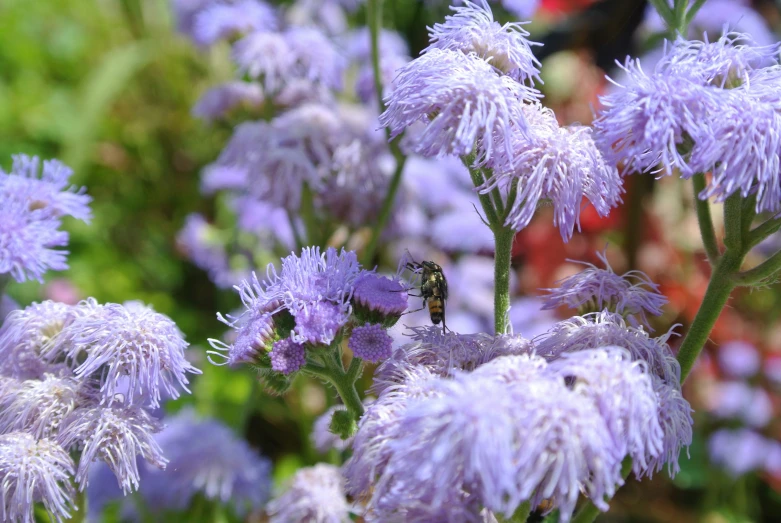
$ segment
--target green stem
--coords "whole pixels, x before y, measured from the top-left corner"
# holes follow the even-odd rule
[[[499,226],[494,228],[495,250],[495,258],[494,277],[495,281],[494,302],[494,325],[496,334],[504,334],[507,329],[507,315],[510,305],[510,287],[511,255],[513,240],[515,235],[515,231],[508,227]]]
[[[304,183],[302,188],[301,199],[301,210],[300,214],[305,226],[307,237],[307,241],[310,246],[316,246],[320,245],[319,224],[314,215],[314,202],[312,192],[308,184]]]
[[[670,27],[674,27],[675,23],[675,19],[673,11],[670,7],[666,0],[649,0],[661,17]]]
[[[681,366],[681,384],[685,380],[707,340],[713,327],[736,285],[733,276],[739,269],[744,256],[742,252],[727,250],[714,268],[706,292],[699,309],[681,345],[677,358]]]
[[[770,235],[778,231],[781,227],[781,218],[771,219],[764,222],[749,232],[747,236],[746,247],[747,249],[751,249],[760,243]]]
[[[343,402],[348,412],[350,413],[354,420],[358,421],[364,412],[362,401],[355,387],[355,381],[350,381],[347,374],[343,374],[343,375],[331,381],[336,390]]]
[[[341,363],[336,364],[336,360],[330,361],[326,357],[325,361],[328,366],[322,366],[309,362],[301,369],[333,385],[347,410],[357,422],[363,414],[364,410],[362,402],[355,387],[355,383],[360,374],[362,367],[362,361],[358,358],[354,358],[350,365],[349,369],[345,372]]]
[[[678,33],[682,35],[685,34],[687,28],[686,17],[686,9],[688,5],[689,0],[674,0],[673,10],[674,20],[675,21],[674,26]]]
[[[501,226],[501,222],[491,199],[489,195],[478,192],[478,197],[489,224],[492,228],[499,226]],[[462,158],[463,162],[469,171],[474,187],[478,188],[484,184],[485,180],[480,170],[471,166],[471,161],[467,158]]]
[[[781,251],[778,251],[765,261],[753,268],[733,275],[732,280],[736,285],[743,286],[757,286],[766,283],[774,277],[781,269]]]
[[[374,85],[379,105],[380,112],[384,111],[383,90],[380,63],[379,37],[382,26],[383,5],[383,0],[369,0],[367,4],[367,22],[370,32],[370,52],[373,74]]]
[[[742,244],[743,220],[742,204],[743,200],[738,192],[727,198],[724,203],[724,223],[725,231],[724,244],[728,251],[739,252],[744,248]]]
[[[87,499],[86,490],[77,490],[76,494],[75,505],[76,510],[73,510],[72,517],[69,521],[73,523],[81,523],[86,521],[87,505]]]
[[[694,17],[703,5],[706,0],[696,0],[689,9],[686,14],[685,21],[687,27],[690,24]]]
[[[704,174],[700,173],[693,176],[694,198],[696,212],[703,244],[706,254],[711,266],[715,266],[718,261],[720,254],[718,244],[713,225],[710,207],[708,200],[702,200],[697,196],[705,189],[706,183]]]
[[[297,248],[300,251],[304,247],[304,243],[295,221],[295,219],[291,211],[288,210],[287,213],[288,218]]]
[[[376,253],[380,237],[386,226],[391,214],[396,195],[400,186],[401,181],[406,158],[401,152],[396,144],[398,140],[394,140],[391,144],[391,149],[394,153],[396,160],[396,167],[392,177],[386,194],[382,203],[381,209],[376,223],[372,231],[371,237],[363,253],[363,257],[362,261],[364,266],[370,266]]]

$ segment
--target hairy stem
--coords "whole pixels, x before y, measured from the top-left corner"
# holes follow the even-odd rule
[[[329,383],[335,388],[337,393],[354,420],[358,421],[364,412],[362,401],[355,387],[356,382],[362,369],[362,361],[358,358],[354,358],[346,372],[341,362],[335,358],[324,358],[325,366],[318,365],[311,362],[308,363],[301,369]]]
[[[697,196],[705,189],[706,183],[704,174],[698,173],[692,178],[694,190],[694,201],[701,235],[703,244],[708,260],[713,267],[718,261],[720,254],[717,240],[712,220],[709,202],[706,200],[702,200]]]
[[[724,207],[724,223],[725,231],[724,244],[727,249],[736,252],[740,252],[743,247],[743,219],[742,204],[743,200],[738,192],[730,196],[725,200]]]
[[[498,226],[493,228],[495,243],[495,266],[494,275],[495,279],[494,304],[494,325],[496,334],[504,334],[507,329],[507,324],[508,320],[507,315],[510,305],[510,287],[511,255],[513,240],[515,235],[515,231],[508,227]]]
[[[406,157],[400,147],[401,135],[391,140],[391,131],[386,126],[385,131],[389,142],[389,146],[396,163],[396,166],[378,216],[377,222],[372,230],[370,239],[363,253],[362,260],[363,265],[367,266],[371,265],[377,250],[379,239],[388,222],[402,178]],[[385,106],[382,96],[383,90],[380,63],[379,35],[382,27],[383,7],[383,0],[369,0],[367,6],[367,23],[370,29],[371,51],[371,59],[374,84],[379,106],[380,113],[384,112]]]
[[[778,251],[765,261],[753,268],[733,275],[732,279],[735,284],[741,286],[755,286],[767,283],[781,271],[781,251]]]
[[[75,505],[75,509],[72,514],[72,517],[69,521],[73,523],[81,523],[86,521],[87,509],[88,509],[87,502],[87,497],[86,490],[77,490],[76,494]]]
[[[770,219],[764,222],[748,233],[746,242],[745,243],[747,249],[751,249],[760,243],[769,236],[781,229],[781,218],[777,218],[773,219]]]
[[[704,346],[722,310],[726,304],[732,291],[737,284],[732,277],[739,269],[743,259],[743,252],[727,250],[714,268],[706,292],[699,309],[681,345],[677,358],[681,366],[681,383],[685,380]]]

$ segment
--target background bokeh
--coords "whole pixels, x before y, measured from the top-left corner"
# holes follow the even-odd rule
[[[211,366],[206,360],[207,338],[220,336],[225,328],[214,315],[239,305],[234,291],[217,289],[204,272],[189,262],[175,239],[189,213],[200,212],[212,220],[225,210],[220,198],[204,196],[200,190],[200,170],[215,159],[233,130],[230,123],[207,124],[191,115],[193,105],[206,88],[233,76],[227,44],[200,50],[176,31],[168,0],[3,0],[0,4],[0,166],[10,168],[11,154],[20,152],[58,158],[75,169],[74,184],[86,186],[93,199],[94,220],[88,225],[71,219],[65,227],[71,232],[69,271],[48,274],[47,284],[12,285],[9,292],[22,306],[45,298],[71,302],[93,295],[100,303],[140,299],[173,318],[188,337],[204,374],[195,380],[193,393],[166,407],[171,412],[191,403],[199,413],[220,418],[273,460],[277,482],[301,466],[335,458],[317,454],[308,438],[314,421],[335,399],[320,384],[300,376],[289,394],[277,398],[263,392],[249,370]],[[781,437],[781,290],[777,284],[764,289],[738,292],[720,318],[704,357],[684,389],[695,410],[695,441],[675,481],[663,474],[640,485],[633,481],[620,491],[603,521],[778,521],[781,516],[781,456],[772,456],[750,440],[722,443],[721,454],[740,455],[756,465],[749,470],[731,470],[727,457],[719,463],[711,436],[719,430],[745,428],[772,441]],[[628,177],[625,204],[604,221],[584,210],[581,233],[563,245],[546,209],[516,239],[513,257],[518,295],[531,297],[577,269],[567,258],[597,262],[595,254],[609,244],[608,258],[618,272],[638,267],[660,284],[671,303],[657,325],[661,333],[676,322],[684,332],[704,294],[708,274],[687,187],[675,178],[656,180],[648,175]],[[546,100],[563,122],[589,122],[599,94],[610,87],[603,77],[615,60],[651,51],[659,42],[660,26],[647,16],[645,2],[632,0],[544,0],[529,29],[533,38],[547,45],[540,50]],[[426,28],[446,14],[446,2],[386,1],[385,23],[405,36],[414,57],[426,43]],[[699,28],[718,34],[729,9],[739,6],[757,15],[738,17],[757,38],[773,38],[781,23],[778,6],[770,0],[752,2],[708,0]],[[485,263],[464,266],[451,293],[469,295]],[[726,361],[749,362],[747,370],[736,376]],[[722,351],[735,340],[749,346],[724,356]],[[349,15],[352,26],[363,24],[363,8]],[[382,261],[394,265],[387,252]]]

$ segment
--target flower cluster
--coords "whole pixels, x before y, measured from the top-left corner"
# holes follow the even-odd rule
[[[329,248],[323,253],[316,247],[303,249],[300,256],[292,254],[282,260],[281,269],[278,273],[273,264],[268,265],[266,281],[261,281],[255,274],[236,288],[244,304],[244,309],[238,316],[218,315],[219,319],[236,330],[235,339],[230,345],[218,340],[209,340],[213,348],[212,357],[221,357],[226,364],[249,363],[286,376],[302,368],[310,357],[325,355],[333,343],[346,335],[345,327],[353,333],[348,344],[358,358],[378,361],[390,356],[390,340],[382,327],[394,324],[407,307],[406,287],[399,280],[383,277],[361,269],[354,252]],[[359,327],[357,322],[366,323]]]
[[[666,297],[658,292],[658,287],[645,273],[635,270],[618,276],[610,266],[605,253],[596,253],[600,260],[605,264],[606,268],[601,269],[592,264],[584,263],[588,268],[558,282],[558,288],[546,289],[550,293],[545,299],[544,309],[552,309],[563,305],[573,309],[584,309],[588,312],[598,312],[606,309],[622,315],[635,326],[642,324],[648,326],[647,313],[657,316],[663,314],[661,309],[667,302]]]
[[[569,520],[580,492],[584,492],[602,511],[607,509],[606,501],[623,482],[620,471],[623,458],[631,456],[636,474],[651,474],[665,463],[675,471],[679,447],[690,443],[691,420],[686,402],[680,399],[683,419],[666,410],[672,403],[663,401],[673,388],[656,377],[642,360],[636,360],[628,348],[606,344],[593,348],[577,349],[550,359],[535,355],[533,345],[526,340],[504,336],[491,344],[487,337],[451,335],[440,339],[441,346],[419,342],[398,350],[411,354],[406,361],[400,356],[380,383],[378,400],[368,407],[353,441],[354,454],[346,466],[349,494],[367,497],[366,517],[380,521],[398,518],[408,521],[475,520],[484,508],[509,517],[524,500],[538,505],[543,499],[552,499],[563,521]],[[465,346],[512,348],[491,358],[485,355],[473,371],[461,362],[442,368],[449,347],[455,363]],[[434,365],[417,363],[434,355]]]
[[[500,24],[495,21],[486,0],[477,3],[466,2],[441,24],[436,24],[430,31],[431,44],[421,56],[400,69],[380,122],[396,136],[406,129],[411,128],[410,146],[413,151],[426,156],[453,155],[463,157],[476,172],[486,167],[485,180],[476,182],[481,193],[487,194],[498,188],[508,209],[503,218],[503,225],[519,230],[529,225],[540,200],[552,200],[555,212],[554,220],[566,242],[579,222],[581,203],[584,198],[590,201],[600,216],[606,216],[621,200],[621,182],[617,169],[607,163],[596,146],[590,128],[581,126],[560,127],[552,112],[539,104],[541,94],[529,84],[539,78],[538,63],[532,53],[528,35],[519,24]],[[411,127],[422,122],[423,129]]]
[[[628,60],[623,67],[627,78],[613,93],[602,98],[603,109],[595,123],[596,140],[606,157],[613,163],[623,163],[625,171],[652,171],[667,175],[676,170],[685,178],[709,171],[713,174],[706,189],[698,195],[702,199],[715,197],[716,201],[723,201],[732,194],[756,196],[756,211],[781,211],[781,193],[779,189],[781,142],[781,100],[778,96],[779,74],[779,45],[759,46],[747,34],[727,33],[714,42],[691,41],[680,37],[667,46],[661,59],[650,73],[644,72],[638,60]]]
[[[69,185],[72,170],[57,160],[44,161],[42,167],[38,158],[20,154],[14,156],[11,172],[0,171],[0,279],[6,274],[20,282],[30,279],[41,281],[46,270],[63,270],[67,268],[66,257],[67,251],[60,249],[68,245],[68,233],[60,230],[63,216],[70,216],[88,222],[92,214],[89,207],[91,199],[84,190]]]
[[[185,359],[186,343],[181,332],[169,318],[137,302],[102,305],[91,298],[74,306],[48,301],[11,312],[0,329],[0,471],[3,479],[2,515],[13,521],[32,521],[33,502],[41,501],[54,519],[68,518],[73,501],[72,475],[82,491],[87,486],[94,461],[105,461],[125,494],[138,489],[140,476],[137,455],[156,467],[165,468],[167,460],[153,436],[163,426],[147,409],[159,407],[162,397],[178,398],[180,389],[187,391],[188,375],[200,372]],[[72,461],[67,451],[79,452],[78,464]]]
[[[315,523],[349,523],[350,519],[350,507],[346,499],[343,476],[340,469],[332,465],[324,464],[320,464],[298,470],[288,485],[286,490],[272,500],[267,507],[271,523],[291,523],[303,521]]]

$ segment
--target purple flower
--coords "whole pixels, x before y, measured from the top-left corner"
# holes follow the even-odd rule
[[[652,377],[646,371],[645,362],[633,362],[628,351],[618,347],[605,347],[594,349],[564,354],[550,364],[549,371],[574,380],[573,391],[593,401],[606,422],[614,444],[621,455],[629,455],[633,460],[633,469],[638,476],[648,468],[648,460],[659,456],[662,452],[663,434],[658,415],[659,407]]]
[[[485,194],[497,187],[503,189],[503,194],[511,194],[517,187],[517,195],[512,202],[505,224],[519,230],[527,226],[536,212],[539,202],[543,199],[551,199],[554,209],[554,225],[558,225],[562,237],[566,242],[570,239],[576,226],[580,229],[579,219],[582,199],[586,196],[600,216],[607,216],[612,208],[621,203],[622,183],[617,170],[604,159],[594,142],[591,128],[580,126],[559,127],[552,112],[537,104],[524,106],[524,113],[528,121],[534,123],[526,133],[517,128],[506,134],[503,138],[508,144],[506,148],[500,146],[498,155],[489,165],[493,167],[494,173],[479,190]]]
[[[286,491],[274,498],[267,507],[271,523],[295,523],[303,521],[315,523],[348,523],[350,510],[344,489],[344,481],[340,469],[335,466],[321,463],[312,467],[305,468],[298,470],[292,479]]]
[[[366,316],[368,321],[373,312],[381,318],[398,318],[408,307],[408,294],[406,288],[400,281],[372,273],[364,270],[356,279],[352,296],[353,304],[357,315]]]
[[[229,38],[237,34],[255,31],[271,31],[277,28],[277,20],[275,10],[264,2],[259,0],[237,0],[230,3],[214,2],[198,12],[193,18],[192,36],[195,43],[204,47],[210,46],[219,40]]]
[[[426,124],[412,145],[414,151],[426,156],[475,154],[479,162],[484,162],[493,156],[495,136],[507,136],[516,125],[523,133],[529,128],[522,110],[523,102],[533,100],[538,93],[507,76],[499,76],[490,64],[477,56],[449,50],[433,49],[401,68],[397,80],[397,86],[387,101],[387,109],[380,117],[380,125],[390,128],[392,136],[397,136],[409,126],[420,121]],[[508,157],[513,153],[507,146]]]
[[[466,1],[462,7],[450,7],[456,14],[445,17],[445,23],[436,24],[429,30],[431,45],[423,51],[424,53],[434,49],[447,49],[468,54],[473,53],[488,62],[500,72],[520,82],[541,81],[539,77],[539,63],[532,53],[531,45],[539,45],[527,41],[529,33],[523,29],[520,23],[507,23],[502,25],[495,21],[486,0],[480,0],[474,3]]]
[[[690,446],[692,442],[692,430],[693,420],[691,415],[692,409],[690,405],[682,395],[679,383],[666,382],[660,378],[654,376],[654,386],[659,406],[659,421],[664,433],[662,451],[658,457],[650,459],[645,473],[650,477],[652,473],[662,470],[666,463],[668,474],[672,477],[680,471],[678,460],[681,448]]]
[[[763,388],[751,386],[744,382],[734,381],[732,382],[720,382],[714,383],[707,397],[708,409],[719,418],[727,418],[740,419],[750,427],[763,428],[770,422],[774,414],[773,404],[771,398]]]
[[[41,303],[34,303],[24,309],[10,312],[0,329],[0,373],[21,379],[41,379],[46,372],[57,373],[63,366],[49,363],[42,358],[42,351],[53,343],[65,328],[75,317],[74,307],[63,303],[45,301]]]
[[[371,362],[376,363],[389,358],[392,352],[392,339],[381,325],[367,323],[366,325],[355,327],[348,342],[348,346],[353,352],[354,356]]]
[[[614,273],[607,260],[605,252],[596,254],[605,265],[606,269],[601,269],[592,264],[570,260],[587,266],[588,268],[576,274],[559,281],[558,288],[546,289],[549,293],[544,302],[543,309],[554,309],[562,305],[575,309],[584,307],[592,313],[606,309],[628,318],[631,323],[638,325],[635,315],[639,316],[643,325],[648,325],[647,313],[657,316],[662,314],[661,307],[668,302],[666,297],[658,292],[658,286],[643,272],[634,270],[621,275]]]
[[[172,0],[171,5],[176,25],[177,30],[188,37],[193,38],[194,23],[196,15],[202,10],[215,2],[217,0]]]
[[[125,495],[138,489],[140,476],[136,456],[140,455],[150,463],[160,468],[165,468],[167,461],[163,456],[161,448],[153,438],[153,434],[161,430],[162,424],[141,408],[120,406],[112,407],[96,407],[75,409],[62,423],[57,441],[66,449],[76,448],[82,450],[76,478],[81,490],[87,487],[90,467],[94,461],[101,460],[109,465]]]
[[[51,209],[43,208],[31,209],[29,203],[0,189],[0,274],[8,273],[18,282],[34,279],[42,282],[44,273],[48,270],[67,270],[66,256],[68,252],[56,248],[67,246],[69,233],[58,230],[62,222],[52,214]]]
[[[711,459],[714,463],[723,467],[735,478],[751,471],[764,469],[770,452],[777,451],[778,442],[767,439],[750,429],[743,428],[735,430],[722,429],[712,434],[708,443],[708,449]]]
[[[258,109],[263,103],[264,99],[262,88],[258,84],[240,81],[230,81],[212,88],[205,92],[196,103],[192,110],[193,115],[207,121],[213,121],[223,118],[229,112],[240,105]]]
[[[0,395],[0,433],[5,433],[17,431],[24,431],[33,435],[38,439],[56,437],[62,420],[77,407],[80,399],[78,395],[79,383],[71,378],[59,378],[46,373],[42,380],[27,380],[21,383],[18,389],[13,393],[5,395]]]
[[[280,90],[284,84],[293,79],[306,79],[336,89],[341,89],[342,77],[347,63],[324,34],[314,28],[298,27],[290,29],[283,33],[255,32],[245,37],[234,45],[233,56],[241,71],[246,73],[253,79],[258,79],[267,94],[274,93]]]
[[[602,507],[606,507],[602,498],[613,493],[616,484],[621,482],[619,473],[621,457],[612,445],[609,432],[596,407],[566,388],[564,379],[546,375],[538,365],[536,376],[529,372],[525,381],[507,381],[490,372],[456,373],[453,379],[430,378],[433,393],[415,398],[401,398],[403,410],[390,419],[398,427],[390,430],[389,441],[383,445],[376,437],[365,440],[361,433],[372,425],[362,421],[354,441],[355,455],[348,464],[351,492],[360,492],[359,470],[367,470],[366,459],[376,459],[374,469],[378,475],[368,505],[369,514],[380,519],[397,517],[412,521],[427,521],[443,515],[450,520],[475,519],[483,506],[509,516],[523,500],[538,502],[544,498],[555,497],[564,519],[571,513],[580,490],[584,490]],[[368,409],[366,417],[374,416],[375,405],[387,411],[390,405],[386,395],[399,393],[390,388]],[[375,450],[367,453],[360,445],[367,443]],[[487,365],[499,365],[504,358],[498,358]]]
[[[13,165],[10,173],[6,173],[0,168],[0,193],[27,202],[31,210],[38,209],[46,209],[54,216],[59,217],[67,215],[86,222],[91,219],[91,211],[89,207],[92,198],[85,194],[85,187],[77,188],[68,184],[73,172],[68,166],[55,159],[44,161],[41,169],[39,157],[18,154],[13,156]]]
[[[347,57],[352,61],[364,64],[371,63],[371,42],[370,29],[367,27],[361,27],[350,32],[344,37],[343,46]],[[385,29],[382,29],[379,34],[379,38],[378,42],[381,58],[381,62],[388,57],[404,57],[410,54],[409,48],[405,40],[399,33]]]
[[[219,287],[224,288],[229,287],[236,283],[238,275],[230,270],[227,252],[217,230],[205,220],[201,214],[194,213],[187,216],[183,227],[177,235],[177,244],[186,254],[194,264],[209,274],[209,278]]]
[[[703,85],[713,85],[719,87],[729,87],[737,83],[743,83],[748,73],[768,65],[777,63],[780,44],[758,46],[750,35],[731,32],[722,35],[717,41],[709,42],[706,34],[705,41],[689,40],[679,37],[670,45],[666,46],[665,54],[656,67],[656,71],[660,73],[668,72],[680,76],[689,76],[695,78]]]
[[[755,375],[759,372],[762,363],[760,354],[755,346],[745,341],[736,340],[722,344],[718,349],[718,360],[719,366],[724,373],[732,377],[739,378],[749,378]]]
[[[21,432],[0,435],[0,515],[0,520],[27,523],[35,523],[34,502],[42,502],[49,516],[58,523],[71,518],[71,510],[74,506],[74,491],[69,478],[74,472],[74,464],[67,452],[53,441],[46,439],[37,439],[30,434]]]
[[[352,437],[345,440],[330,430],[331,421],[333,416],[336,411],[345,411],[345,407],[338,405],[330,408],[315,420],[312,431],[311,436],[312,443],[315,449],[322,454],[328,453],[332,448],[338,451],[342,451],[350,447],[352,441]]]
[[[633,360],[646,362],[650,372],[660,377],[663,381],[671,386],[680,383],[680,366],[667,343],[670,333],[652,339],[642,327],[637,328],[628,326],[620,315],[605,311],[573,317],[558,323],[546,333],[535,339],[535,349],[538,354],[550,360],[560,356],[564,353],[609,346],[617,346],[627,349],[632,355]]]
[[[108,304],[97,307],[92,314],[86,314],[77,318],[65,328],[61,335],[49,350],[49,358],[63,354],[74,367],[76,377],[82,378],[94,375],[100,379],[101,402],[111,405],[121,386],[120,378],[128,377],[126,401],[131,404],[137,399],[148,401],[151,407],[159,406],[162,392],[174,399],[179,397],[179,387],[189,392],[186,373],[201,374],[185,359],[184,350],[188,345],[181,332],[171,319],[139,303],[130,303],[126,305]]]
[[[215,419],[198,419],[191,410],[187,409],[166,420],[167,425],[154,439],[168,459],[168,464],[165,470],[149,467],[145,468],[139,491],[142,497],[153,510],[182,510],[188,506],[195,495],[200,493],[209,499],[217,500],[224,504],[230,503],[239,515],[258,509],[267,501],[271,488],[271,463],[243,440],[235,435],[227,426]]]
[[[459,334],[452,332],[443,333],[438,327],[413,327],[411,336],[412,342],[394,349],[389,359],[383,362],[375,371],[373,390],[382,395],[386,389],[403,380],[410,369],[424,367],[432,373],[441,376],[449,376],[456,370],[472,370],[500,356],[526,354],[532,351],[531,342],[519,336],[508,335],[496,336],[481,333],[477,334]]]
[[[288,375],[297,371],[306,364],[306,356],[304,344],[297,343],[288,338],[275,342],[269,355],[271,362],[271,366],[272,370]]]
[[[502,0],[502,6],[517,18],[521,20],[528,20],[535,14],[540,4],[540,0]]]
[[[778,212],[781,208],[781,183],[779,179],[781,164],[781,116],[772,104],[758,100],[751,93],[752,86],[746,85],[722,93],[719,110],[710,116],[708,132],[692,135],[695,141],[691,154],[690,165],[694,172],[712,172],[712,177],[707,188],[697,196],[701,199],[715,197],[716,202],[722,202],[731,195],[737,193],[744,197],[756,194],[756,212]],[[776,82],[774,89],[778,88],[781,82]]]
[[[667,176],[677,169],[686,175],[694,174],[688,163],[685,146],[687,136],[705,136],[709,133],[708,116],[721,110],[717,88],[702,85],[701,81],[692,75],[679,75],[669,70],[648,75],[642,70],[639,61],[628,61],[622,68],[627,76],[626,85],[617,85],[618,89],[600,99],[602,106],[599,116],[594,122],[595,141],[608,161],[616,165],[623,162],[623,173],[638,171],[646,172],[656,169]]]
[[[233,366],[245,363],[256,363],[269,349],[275,334],[275,326],[271,314],[261,311],[254,311],[239,321],[229,320],[227,324],[232,326],[236,329],[235,338],[232,344],[228,345],[219,340],[209,339],[210,344],[214,350],[207,352],[211,363],[217,365],[228,365]],[[212,356],[222,358],[221,362],[215,361]],[[219,318],[224,322],[224,318]]]

